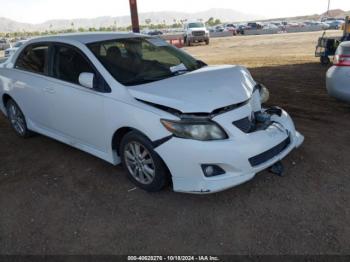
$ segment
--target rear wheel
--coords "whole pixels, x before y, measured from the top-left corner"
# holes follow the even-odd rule
[[[128,174],[130,180],[139,187],[149,192],[155,192],[159,191],[167,184],[168,172],[167,168],[158,154],[154,151],[152,143],[147,138],[137,131],[133,131],[124,136],[121,142],[120,151],[122,162]]]
[[[209,45],[210,41],[208,38],[207,40],[205,40],[206,45]]]
[[[13,129],[19,137],[28,137],[32,135],[32,133],[27,127],[26,121],[24,115],[18,105],[11,99],[7,101],[6,106],[6,107],[8,118]]]

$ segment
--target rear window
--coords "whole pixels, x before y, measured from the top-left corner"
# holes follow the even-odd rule
[[[18,69],[40,74],[47,74],[47,68],[48,52],[49,48],[48,45],[30,45],[23,50],[19,56],[16,62],[15,67]]]

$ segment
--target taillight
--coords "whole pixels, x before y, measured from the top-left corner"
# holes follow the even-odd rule
[[[336,66],[350,66],[350,55],[335,55],[333,64]]]

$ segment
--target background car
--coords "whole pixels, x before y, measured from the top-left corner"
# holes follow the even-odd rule
[[[326,30],[330,28],[330,25],[324,22],[314,21],[305,21],[304,24],[306,26],[312,27],[316,27],[323,30]]]
[[[263,27],[263,29],[264,29],[271,30],[269,29],[275,30],[280,29],[280,27],[272,23],[267,23],[269,24],[265,24]]]
[[[252,28],[246,24],[240,24],[239,26],[238,24],[237,33],[243,35],[244,35],[245,30],[248,30]]]
[[[4,53],[5,53],[5,57],[8,57],[15,53],[22,45],[28,41],[29,40],[22,40],[17,42],[10,48],[6,49]]]
[[[334,20],[330,21],[324,22],[329,25],[329,29],[333,29],[337,30],[342,28],[342,26],[345,22],[342,20]]]
[[[152,36],[156,36],[163,35],[163,32],[159,30],[151,30],[153,31],[149,31],[147,34]]]
[[[250,22],[246,25],[249,27],[250,27],[250,29],[256,30],[263,29],[264,26],[263,23],[257,22]]]
[[[220,25],[214,27],[215,32],[224,32],[225,30],[224,26]]]
[[[329,95],[343,101],[350,102],[350,41],[347,41],[340,44],[336,52],[334,59],[334,65],[328,70],[326,80],[326,85]]]
[[[204,23],[200,22],[189,22],[184,25],[184,38],[185,44],[190,47],[193,43],[204,42],[208,45],[210,41],[210,38],[209,31],[206,27]]]
[[[232,33],[232,35],[237,35],[237,30],[235,25],[233,24],[225,24],[224,27],[225,31],[228,31]]]
[[[6,39],[4,38],[2,39],[0,39],[0,50],[4,50],[10,48],[11,46],[10,42]]]

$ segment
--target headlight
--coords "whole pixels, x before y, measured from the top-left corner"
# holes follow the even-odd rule
[[[259,84],[259,88],[260,98],[261,103],[266,103],[269,99],[269,95],[270,97],[269,90],[264,86],[265,85]]]
[[[177,137],[188,139],[200,140],[201,141],[220,140],[227,139],[228,137],[224,130],[220,126],[214,122],[209,120],[203,120],[189,119],[177,121],[170,120],[166,120],[162,119],[161,122],[168,131],[172,133]]]

